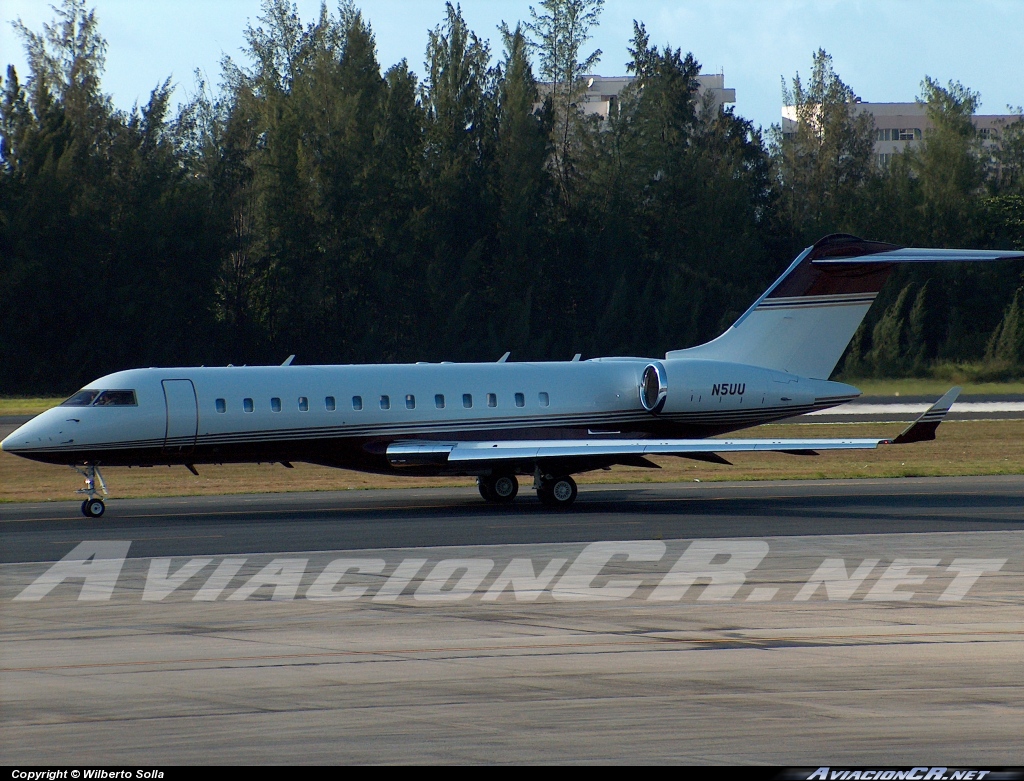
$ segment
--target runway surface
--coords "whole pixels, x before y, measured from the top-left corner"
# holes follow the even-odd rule
[[[529,495],[511,509],[484,505],[471,489],[447,489],[113,501],[100,521],[85,520],[74,503],[0,506],[1,763],[320,762],[644,762],[814,764],[1023,764],[1024,682],[1024,476],[1004,477],[584,487],[572,513],[547,511]]]

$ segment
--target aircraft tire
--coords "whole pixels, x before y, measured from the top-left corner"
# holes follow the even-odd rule
[[[518,482],[514,475],[504,474],[478,477],[478,488],[482,497],[488,502],[501,504],[510,503],[514,500],[518,492],[519,486]]]
[[[572,506],[578,495],[577,483],[569,476],[560,476],[547,481],[537,490],[539,500],[547,506],[558,509],[566,509]]]
[[[512,503],[518,493],[519,487],[518,481],[514,475],[506,474],[500,474],[492,477],[489,481],[491,486],[490,489],[498,503]]]
[[[98,518],[102,516],[105,510],[105,503],[100,499],[86,499],[82,505],[82,513],[87,517],[94,518]]]
[[[494,503],[498,501],[496,495],[495,495],[487,477],[478,477],[478,489],[481,496],[484,500],[490,503]]]

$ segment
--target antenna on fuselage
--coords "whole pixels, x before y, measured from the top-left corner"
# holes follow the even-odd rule
[[[291,365],[296,356],[293,354],[289,356],[285,360],[281,365],[282,366],[287,366]]]
[[[582,353],[576,353],[572,359],[571,362],[580,362]]]
[[[510,357],[511,353],[510,351],[506,351],[497,361],[497,363],[503,363],[507,362],[508,358]]]

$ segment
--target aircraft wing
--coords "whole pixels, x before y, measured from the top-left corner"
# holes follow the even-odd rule
[[[534,462],[547,459],[559,461],[640,458],[651,455],[673,455],[725,462],[718,454],[756,451],[811,455],[824,450],[874,449],[880,445],[909,443],[934,439],[936,429],[949,410],[960,391],[958,387],[950,390],[896,438],[800,439],[785,438],[769,439],[615,439],[460,441],[400,441],[387,446],[388,461],[396,467],[443,463],[462,464],[473,462]]]

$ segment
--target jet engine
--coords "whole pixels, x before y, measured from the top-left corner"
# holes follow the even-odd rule
[[[645,367],[639,386],[639,395],[641,403],[644,409],[654,414],[660,413],[665,405],[668,393],[667,374],[664,365],[660,362],[653,362]]]

